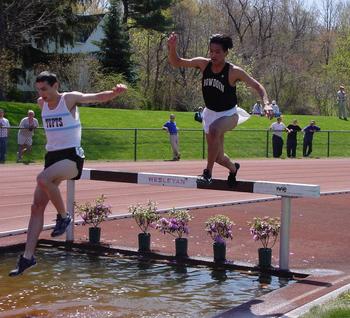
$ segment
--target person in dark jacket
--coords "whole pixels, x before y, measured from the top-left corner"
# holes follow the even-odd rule
[[[314,132],[320,131],[320,127],[316,126],[314,120],[311,120],[310,125],[303,128],[304,137],[303,146],[303,155],[304,157],[308,157],[312,152],[312,148],[313,136]]]
[[[296,157],[297,139],[297,133],[301,131],[301,127],[298,124],[298,122],[295,118],[292,123],[287,126],[288,130],[287,141],[287,156],[290,158],[294,158]]]

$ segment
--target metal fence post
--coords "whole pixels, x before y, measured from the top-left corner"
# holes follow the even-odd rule
[[[289,197],[282,197],[281,218],[280,240],[279,263],[279,269],[282,270],[289,270],[289,241],[290,233],[291,211],[291,198]]]
[[[71,218],[71,222],[68,227],[66,233],[66,241],[69,242],[73,242],[74,240],[74,211],[75,191],[75,180],[67,180],[67,189],[66,200],[67,210]]]
[[[270,157],[269,156],[269,130],[267,130],[266,133],[266,158]]]
[[[327,141],[327,157],[331,156],[330,155],[330,131],[328,131],[327,134],[328,135],[327,138],[328,136]]]
[[[138,129],[136,127],[134,130],[134,161],[137,161],[137,133]]]

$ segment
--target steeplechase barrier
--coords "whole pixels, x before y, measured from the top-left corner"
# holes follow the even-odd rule
[[[279,266],[280,270],[289,270],[289,244],[291,213],[291,199],[299,197],[320,197],[320,185],[290,183],[261,181],[238,180],[234,186],[229,186],[226,180],[215,179],[209,184],[198,183],[198,177],[194,176],[165,174],[141,172],[110,171],[87,169],[83,169],[81,179],[86,180],[129,183],[152,185],[187,188],[211,190],[228,191],[275,195],[281,197],[281,218],[280,245]],[[75,180],[67,180],[67,210],[74,216],[75,184]],[[74,241],[74,221],[67,231],[66,241]]]

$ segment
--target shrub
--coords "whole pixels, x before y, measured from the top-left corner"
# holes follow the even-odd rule
[[[138,203],[139,204],[129,206],[129,212],[133,214],[132,215],[142,232],[147,233],[149,226],[150,226],[159,219],[159,215],[157,211],[157,206],[155,202],[149,201],[148,202],[146,206],[142,206],[142,205]]]
[[[83,225],[90,224],[94,227],[98,227],[101,222],[107,219],[110,214],[112,213],[111,210],[111,206],[104,203],[105,197],[103,194],[101,196],[96,199],[95,198],[94,204],[87,202],[83,204],[78,204],[74,203],[75,206],[77,210],[76,212],[83,220]]]
[[[232,228],[234,224],[227,216],[221,215],[216,215],[212,217],[211,217],[206,221],[205,225],[205,229],[215,242],[220,243],[225,243],[225,239],[231,238],[233,237]]]

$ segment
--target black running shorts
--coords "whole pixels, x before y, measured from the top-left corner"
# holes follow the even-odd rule
[[[45,169],[57,162],[67,159],[75,162],[77,166],[78,172],[77,176],[71,180],[76,180],[80,179],[82,172],[84,162],[84,158],[85,158],[83,149],[80,147],[72,147],[74,148],[69,148],[60,150],[47,152],[45,156]]]

